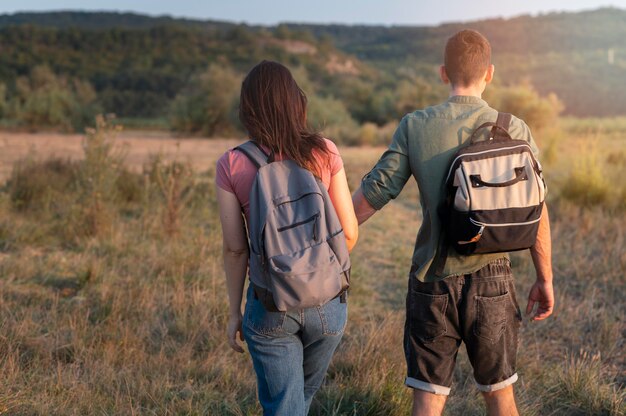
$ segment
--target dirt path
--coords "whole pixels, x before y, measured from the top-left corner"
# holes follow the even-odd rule
[[[151,155],[161,154],[168,159],[178,159],[191,162],[195,169],[202,171],[207,169],[214,164],[217,157],[227,149],[237,144],[238,139],[214,139],[179,137],[173,137],[165,133],[124,132],[116,138],[116,143],[127,148],[126,162],[131,170],[139,170]],[[4,182],[10,175],[13,164],[17,161],[24,158],[45,159],[52,157],[59,158],[80,159],[83,155],[81,144],[84,135],[74,135],[47,133],[12,133],[0,132],[0,183]]]

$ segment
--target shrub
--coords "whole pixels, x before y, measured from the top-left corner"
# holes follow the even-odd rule
[[[539,130],[553,125],[557,122],[559,114],[563,111],[564,107],[562,103],[555,94],[551,93],[546,97],[541,97],[531,85],[527,84],[507,87],[493,87],[486,90],[485,97],[492,107],[504,112],[509,112],[524,120],[533,130]]]
[[[378,128],[376,124],[367,122],[361,126],[359,134],[359,141],[361,145],[374,145],[378,140]]]
[[[193,78],[183,92],[178,95],[171,106],[170,115],[170,124],[173,130],[181,132],[200,133],[210,136],[221,134],[227,135],[234,133],[236,124],[236,113],[240,83],[240,77],[229,67],[220,66],[213,64],[203,73]]]
[[[597,151],[591,149],[574,161],[573,168],[561,188],[561,193],[564,198],[583,206],[604,205],[609,203],[612,187],[603,168],[598,156]]]
[[[51,159],[40,162],[30,159],[25,159],[15,163],[10,177],[6,185],[12,205],[19,212],[40,212],[52,209],[59,204],[64,205],[67,201],[67,194],[75,191],[77,174],[79,167],[78,163],[65,159]]]
[[[342,101],[331,97],[321,97],[317,95],[310,95],[307,108],[307,120],[312,129],[321,131],[328,137],[332,138],[340,143],[352,144],[359,132],[359,128],[357,124],[351,116]]]
[[[144,195],[145,181],[143,175],[131,172],[123,168],[119,173],[115,182],[115,187],[117,196],[121,202],[130,203],[137,203],[141,202]]]
[[[446,92],[440,84],[434,84],[419,76],[411,76],[410,78],[401,80],[398,84],[393,95],[394,108],[395,112],[388,120],[394,120],[418,109],[433,105],[441,101],[442,97],[446,97]]]
[[[0,119],[4,118],[8,110],[8,105],[6,91],[6,86],[4,83],[0,83]]]
[[[38,66],[33,69],[28,77],[17,78],[15,92],[8,103],[7,117],[15,119],[20,126],[35,130],[42,128],[53,128],[68,131],[80,130],[89,123],[98,112],[99,108],[96,102],[96,94],[90,83],[76,79],[70,79],[55,75],[48,66]]]
[[[96,236],[110,229],[114,210],[110,203],[115,202],[117,196],[116,189],[117,181],[123,168],[124,155],[123,150],[114,147],[115,137],[122,127],[111,124],[109,119],[103,116],[97,116],[95,128],[88,128],[83,143],[84,159],[81,164],[78,173],[78,203],[81,209],[77,223],[77,235]]]
[[[364,123],[361,127],[358,135],[353,142],[348,144],[358,145],[381,146],[385,146],[390,143],[394,132],[397,127],[397,122],[390,122],[382,126],[379,126],[374,123]]]
[[[541,133],[540,137],[542,142],[540,158],[541,162],[547,165],[553,164],[557,159],[559,155],[559,146],[562,142],[564,138],[564,131],[558,127],[550,127],[544,129]]]

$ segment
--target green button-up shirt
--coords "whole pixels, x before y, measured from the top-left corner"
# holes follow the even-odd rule
[[[362,180],[361,188],[365,198],[373,208],[380,209],[392,199],[397,197],[411,176],[415,177],[418,187],[423,220],[417,236],[412,262],[411,275],[422,281],[435,281],[450,276],[475,272],[491,261],[508,255],[503,253],[468,255],[460,255],[451,247],[443,247],[442,223],[437,213],[438,206],[445,201],[445,178],[454,155],[468,140],[473,131],[484,122],[495,122],[498,112],[481,99],[473,96],[453,96],[444,103],[408,114],[402,119],[394,134],[391,144],[374,167]],[[538,151],[529,128],[522,120],[513,116],[508,131],[513,138],[527,140],[536,155]],[[445,267],[441,269],[440,255],[447,251]],[[486,135],[490,129],[484,129]]]

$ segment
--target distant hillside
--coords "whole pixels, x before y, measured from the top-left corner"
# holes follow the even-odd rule
[[[25,24],[37,26],[51,27],[61,29],[71,28],[92,29],[130,28],[139,29],[153,28],[157,26],[170,25],[213,27],[225,29],[236,25],[232,23],[205,21],[191,19],[175,18],[168,16],[151,16],[134,13],[108,12],[57,11],[49,12],[22,12],[0,15],[0,27],[12,26]]]
[[[164,114],[167,102],[177,94],[192,75],[212,62],[225,62],[243,72],[255,62],[264,58],[280,60],[291,66],[305,66],[314,85],[322,89],[323,95],[349,99],[346,103],[351,110],[363,97],[384,87],[393,90],[402,74],[411,73],[407,79],[419,78],[436,87],[437,79],[434,68],[441,60],[442,50],[447,38],[461,28],[474,28],[485,34],[492,42],[497,81],[505,85],[529,81],[542,95],[554,91],[565,104],[565,113],[580,116],[604,116],[626,114],[626,10],[604,8],[599,10],[577,13],[553,13],[534,17],[522,16],[511,19],[494,19],[465,23],[446,24],[434,27],[321,25],[287,24],[267,28],[223,22],[148,16],[129,13],[63,11],[59,12],[0,15],[0,81],[11,87],[18,76],[26,75],[33,66],[47,64],[57,73],[74,76],[92,83],[107,109],[114,109],[122,115],[151,117]],[[362,92],[332,92],[344,86],[333,80],[335,69],[359,67],[355,82]],[[372,112],[371,108],[354,110],[356,119],[367,119]],[[394,100],[392,95],[380,100]],[[315,53],[302,53],[308,48]]]
[[[404,61],[438,64],[442,59],[443,46],[450,35],[464,28],[475,29],[486,35],[492,44],[498,79],[507,84],[528,80],[542,93],[555,92],[566,104],[566,113],[583,116],[626,114],[626,10],[614,8],[603,8],[598,10],[575,13],[552,13],[535,17],[523,16],[510,19],[492,19],[473,22],[444,24],[436,27],[384,27],[329,25],[287,25],[292,29],[309,31],[317,37],[331,37],[338,48],[355,55],[364,61],[388,67]],[[609,64],[609,50],[612,50],[613,64]]]
[[[331,43],[317,40],[309,34],[290,33],[286,36],[265,29],[227,23],[190,21],[163,17],[155,18],[131,14],[67,12],[0,15],[0,119],[3,112],[10,113],[16,105],[22,107],[34,89],[47,90],[42,84],[52,79],[46,69],[34,75],[34,69],[47,68],[63,78],[57,82],[62,90],[79,80],[88,82],[95,91],[99,105],[106,112],[114,113],[121,117],[144,118],[168,117],[174,100],[179,94],[192,92],[204,72],[212,65],[234,73],[229,78],[237,77],[237,90],[243,75],[255,64],[264,59],[278,60],[292,67],[302,83],[312,95],[319,91],[321,96],[338,96],[344,76],[369,85],[380,85],[379,72],[338,50]],[[9,104],[3,104],[4,96],[9,96]]]

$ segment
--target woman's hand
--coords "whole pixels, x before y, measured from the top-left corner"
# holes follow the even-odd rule
[[[244,350],[237,340],[237,334],[239,334],[239,338],[243,343],[242,323],[242,319],[241,314],[237,316],[231,316],[228,323],[227,329],[228,341],[231,348],[237,352],[242,353],[244,352]]]

